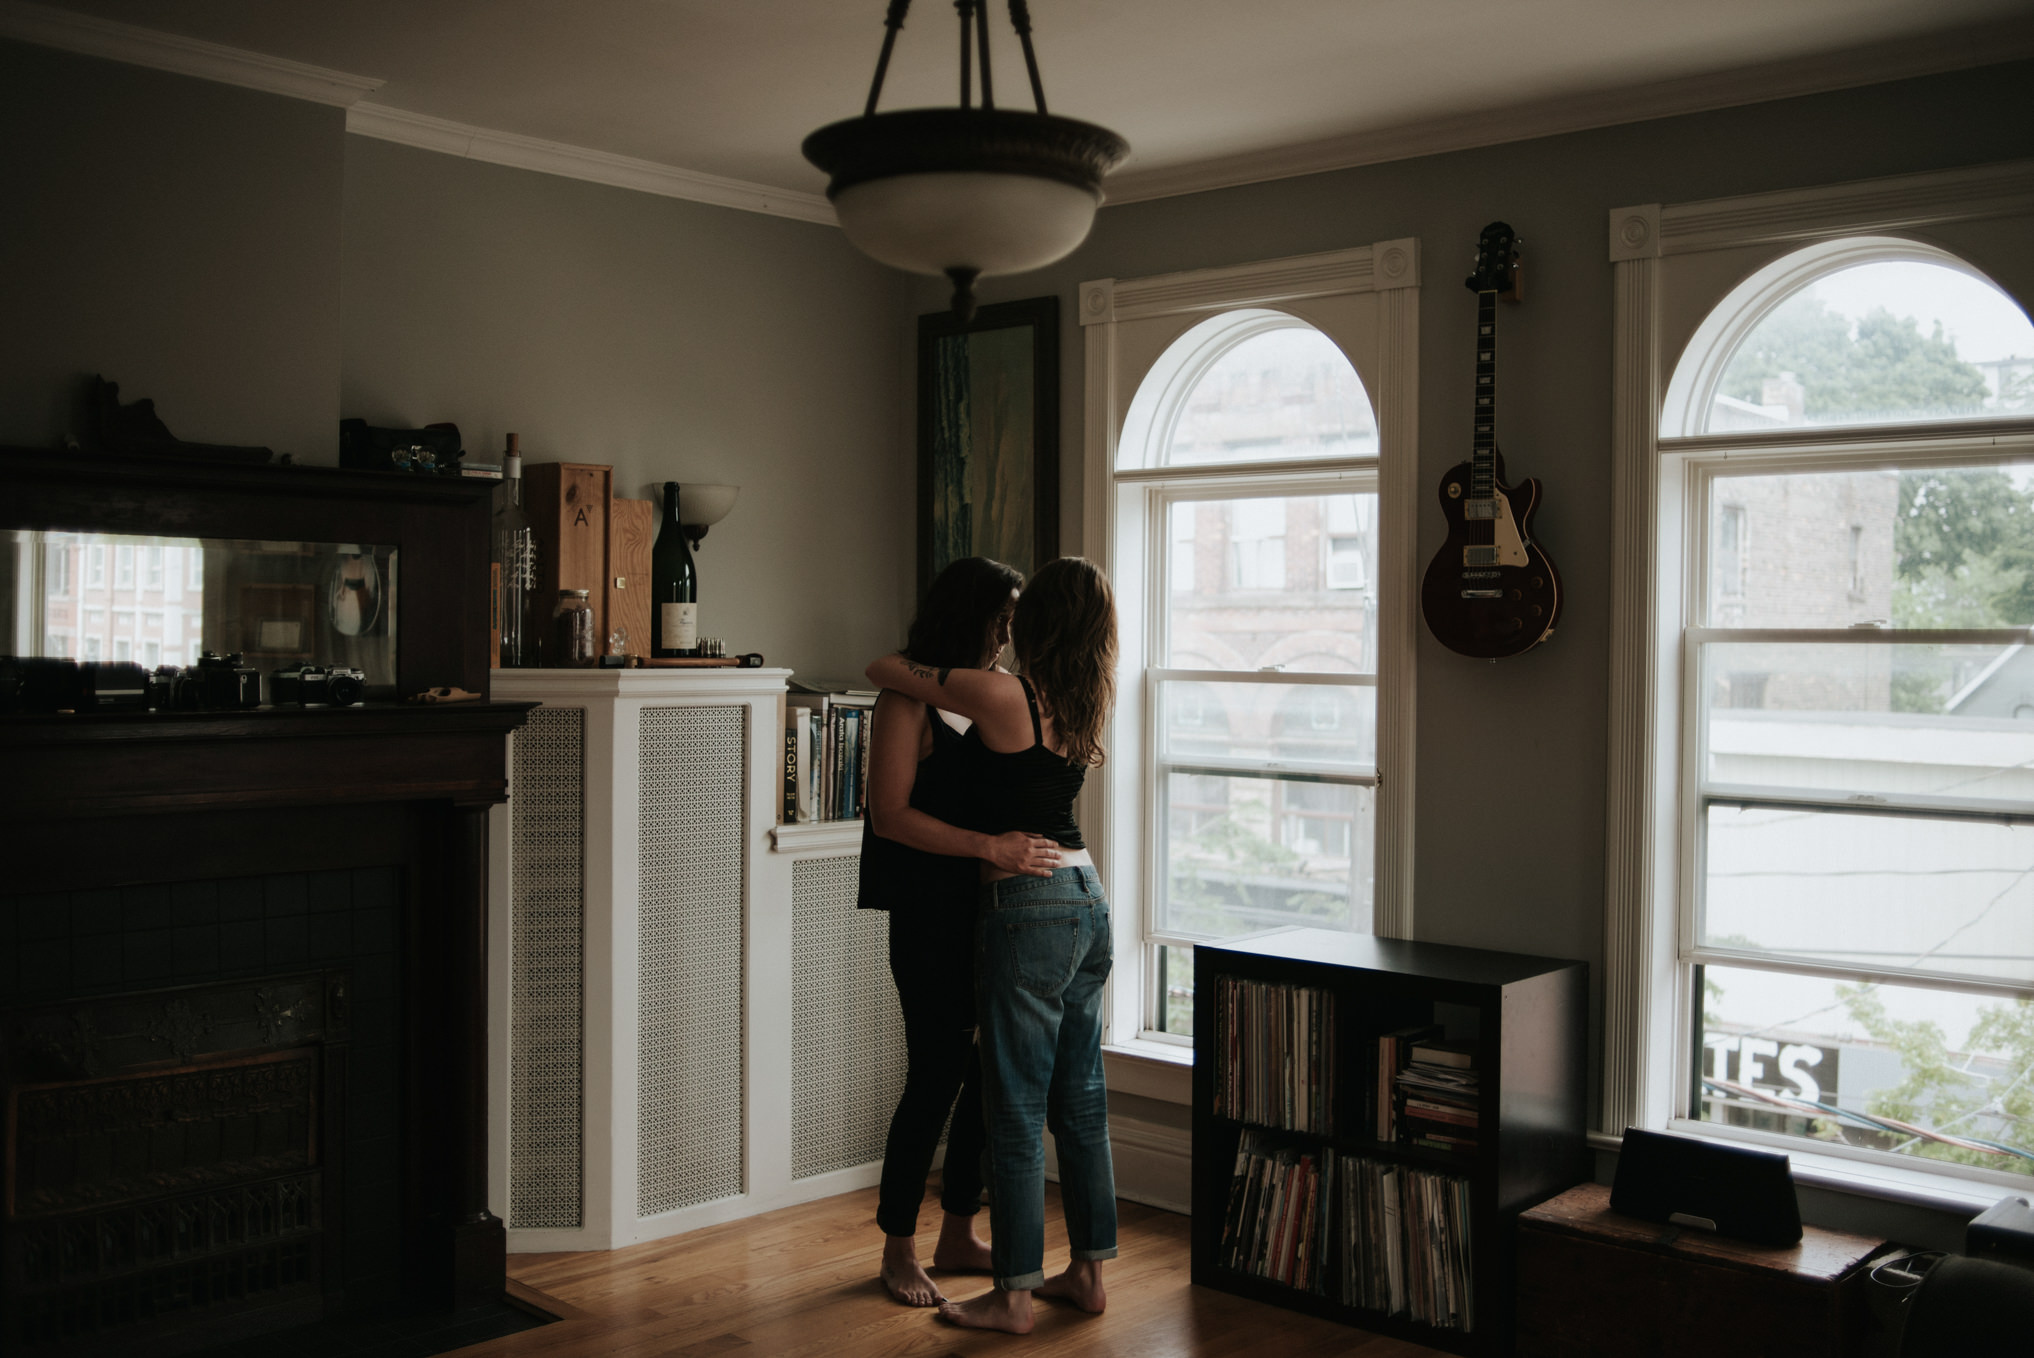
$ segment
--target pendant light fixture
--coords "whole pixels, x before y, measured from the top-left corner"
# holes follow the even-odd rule
[[[911,0],[890,0],[884,23],[886,32],[863,116],[823,126],[803,141],[804,156],[831,177],[828,192],[848,241],[877,261],[912,272],[948,276],[954,283],[953,310],[965,320],[974,314],[976,277],[1033,270],[1066,256],[1086,238],[1102,199],[1101,179],[1129,153],[1124,139],[1097,125],[1048,114],[1032,42],[1027,0],[1009,0],[1010,20],[1021,42],[1037,112],[997,109],[993,95],[986,0],[955,0],[961,27],[959,106],[875,112],[887,67]],[[973,103],[971,65],[979,59],[981,102]]]

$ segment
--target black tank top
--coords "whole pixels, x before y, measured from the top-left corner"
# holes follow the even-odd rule
[[[993,835],[1018,830],[1049,837],[1069,849],[1085,848],[1072,805],[1084,782],[1086,769],[1053,752],[1043,743],[1042,728],[1035,692],[1028,679],[1018,675],[1029,707],[1035,744],[1020,751],[1001,752],[990,749],[982,740],[978,722],[962,738],[963,764],[969,784],[965,810],[967,828]]]
[[[865,814],[863,842],[859,865],[858,908],[905,912],[923,907],[945,910],[972,909],[978,886],[978,859],[931,854],[877,835]],[[929,705],[924,711],[932,732],[932,750],[918,763],[908,804],[913,808],[950,824],[958,824],[966,795],[964,738]]]

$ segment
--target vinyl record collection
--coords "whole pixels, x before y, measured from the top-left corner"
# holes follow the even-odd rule
[[[1379,1036],[1375,1094],[1376,1138],[1425,1148],[1467,1154],[1475,1151],[1478,1145],[1480,1078],[1474,1066],[1474,1044],[1442,1040],[1440,1027],[1430,1025],[1403,1029]]]
[[[1241,1135],[1230,1185],[1219,1257],[1224,1267],[1326,1298],[1439,1327],[1471,1331],[1475,1320],[1470,1257],[1470,1184],[1465,1178],[1339,1153],[1332,1146],[1279,1145],[1264,1133],[1246,1129]]]
[[[1333,1134],[1336,1102],[1336,1034],[1334,997],[1331,991],[1225,977],[1219,978],[1216,999],[1217,1066],[1214,1113],[1265,1127]]]

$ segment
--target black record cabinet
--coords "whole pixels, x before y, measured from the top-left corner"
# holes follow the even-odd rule
[[[1192,1281],[1458,1354],[1495,1355],[1512,1351],[1515,1224],[1521,1212],[1589,1176],[1585,1141],[1587,966],[1581,962],[1307,929],[1286,929],[1194,948],[1196,1058],[1193,1096]]]

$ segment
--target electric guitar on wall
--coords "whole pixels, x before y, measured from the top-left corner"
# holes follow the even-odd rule
[[[1447,471],[1440,484],[1440,504],[1449,524],[1448,539],[1427,570],[1422,587],[1422,610],[1428,626],[1439,641],[1460,654],[1494,660],[1523,653],[1552,636],[1563,598],[1555,566],[1532,538],[1531,523],[1541,497],[1541,484],[1532,478],[1515,487],[1505,484],[1503,459],[1495,443],[1496,385],[1495,379],[1496,303],[1501,294],[1518,298],[1517,237],[1505,222],[1492,222],[1480,235],[1475,271],[1466,282],[1478,298],[1472,457]]]

